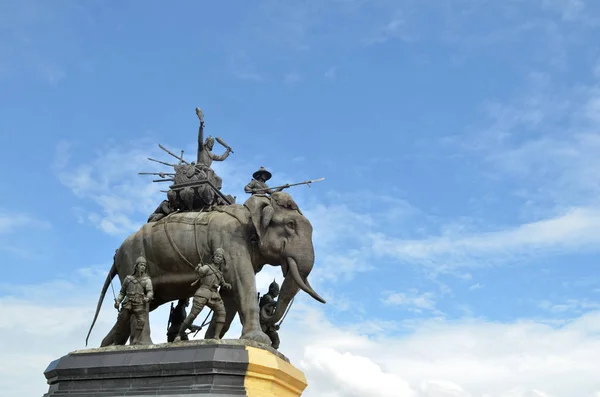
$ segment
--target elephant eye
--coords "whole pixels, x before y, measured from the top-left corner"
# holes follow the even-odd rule
[[[287,224],[287,227],[291,229],[294,229],[295,227],[295,223],[293,221],[289,221]]]

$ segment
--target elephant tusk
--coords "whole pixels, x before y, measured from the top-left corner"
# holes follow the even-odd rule
[[[307,293],[316,300],[322,303],[326,303],[326,301],[316,293],[308,283],[304,281],[300,275],[297,265],[294,259],[288,258],[289,271],[293,279],[301,289]]]

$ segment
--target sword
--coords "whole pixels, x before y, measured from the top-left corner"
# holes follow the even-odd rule
[[[234,153],[234,152],[229,145],[226,144],[220,137],[216,137],[216,141],[220,144],[226,148],[232,153]]]
[[[115,304],[116,302],[117,304],[117,301],[115,291],[112,283],[112,279],[111,278],[110,283],[111,288],[113,295]],[[117,309],[117,310],[121,311],[118,309]]]

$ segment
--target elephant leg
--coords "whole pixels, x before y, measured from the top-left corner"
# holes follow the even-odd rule
[[[250,262],[246,265],[238,266],[236,285],[234,286],[236,294],[235,296],[239,311],[240,320],[242,324],[242,334],[240,339],[253,340],[268,345],[272,344],[270,338],[262,331],[259,320],[259,307],[257,299],[256,283],[254,270]]]
[[[229,329],[231,324],[237,313],[237,307],[235,299],[233,294],[230,291],[224,290],[220,292],[225,308],[226,315],[225,317],[225,321],[222,328],[220,338],[223,338],[225,334]],[[216,326],[215,317],[213,316],[205,334],[205,339],[214,339]]]

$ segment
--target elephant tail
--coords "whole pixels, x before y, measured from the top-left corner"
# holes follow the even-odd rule
[[[91,325],[86,338],[86,345],[87,347],[89,337],[97,319],[104,299],[105,295],[112,280],[117,274],[116,264],[113,260],[113,264],[107,276],[100,295],[95,314]]]

